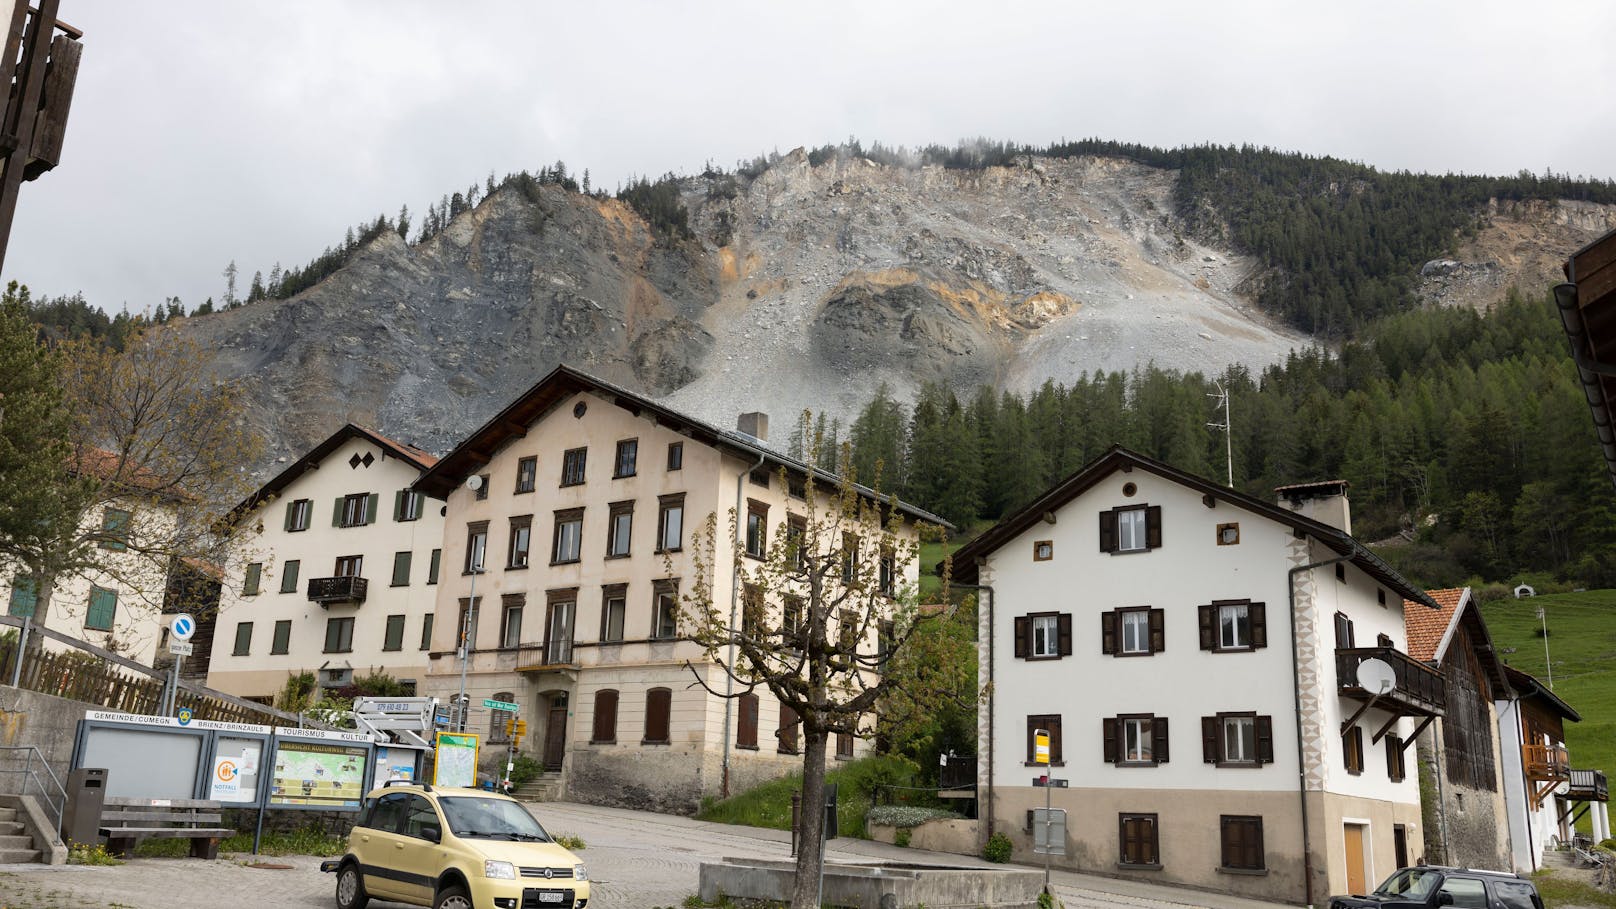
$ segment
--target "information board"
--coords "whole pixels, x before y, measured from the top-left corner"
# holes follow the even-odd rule
[[[260,740],[221,735],[217,738],[215,755],[210,778],[208,799],[228,803],[256,803],[263,744]]]
[[[476,781],[478,738],[477,734],[438,732],[436,738],[436,751],[433,786],[475,787]]]
[[[271,775],[270,805],[335,808],[358,808],[363,795],[370,754],[369,747],[350,743],[279,740]]]

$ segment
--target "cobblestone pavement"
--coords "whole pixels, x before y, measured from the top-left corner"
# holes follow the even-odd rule
[[[291,869],[248,868],[252,856],[233,856],[216,861],[188,859],[138,859],[118,867],[0,865],[0,909],[76,909],[83,906],[127,909],[334,909],[334,877],[318,872],[319,859],[299,856],[262,859]],[[593,879],[591,909],[675,907],[696,891],[700,863],[732,856],[783,859],[789,856],[789,835],[785,832],[707,823],[679,817],[566,803],[533,804],[540,821],[553,833],[581,836],[588,845],[579,855],[588,865]],[[1187,890],[1055,871],[1051,880],[1067,909],[1277,909],[1277,905]],[[836,839],[829,844],[828,858],[843,861],[897,860],[928,863],[988,867],[976,858],[908,849],[856,839]],[[377,902],[379,908],[399,905]]]

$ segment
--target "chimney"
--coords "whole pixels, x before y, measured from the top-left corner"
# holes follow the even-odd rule
[[[1302,515],[1350,534],[1352,530],[1349,501],[1346,494],[1349,484],[1343,479],[1281,486],[1275,489],[1283,505]]]
[[[751,436],[761,442],[766,442],[768,438],[769,419],[767,414],[762,412],[748,412],[740,414],[737,421],[737,430],[741,433]]]

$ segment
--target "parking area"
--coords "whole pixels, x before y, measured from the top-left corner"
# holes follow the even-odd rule
[[[138,859],[117,867],[68,866],[55,868],[23,865],[0,866],[0,909],[66,909],[83,906],[116,909],[334,909],[334,877],[318,872],[319,859],[308,857],[263,858],[258,863],[291,867],[257,868],[253,856],[232,855],[215,861],[188,859]],[[790,851],[786,832],[716,824],[651,813],[564,803],[544,803],[531,806],[547,830],[583,837],[587,845],[578,855],[588,864],[593,880],[591,907],[676,907],[696,891],[700,864],[728,857],[786,858]],[[1060,872],[1052,877],[1057,892],[1068,909],[1236,909],[1278,909],[1275,905],[1187,890]],[[838,839],[830,843],[829,858],[845,861],[885,859],[986,867],[980,859],[897,847],[862,840]]]

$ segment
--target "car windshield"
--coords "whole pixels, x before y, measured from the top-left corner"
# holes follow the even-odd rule
[[[1416,898],[1425,898],[1440,884],[1440,875],[1432,871],[1416,868],[1408,868],[1397,871],[1377,888],[1376,894],[1401,895]]]
[[[457,837],[501,839],[542,842],[551,842],[551,838],[538,822],[519,803],[503,799],[475,797],[446,797],[440,799],[439,803],[452,833]]]

